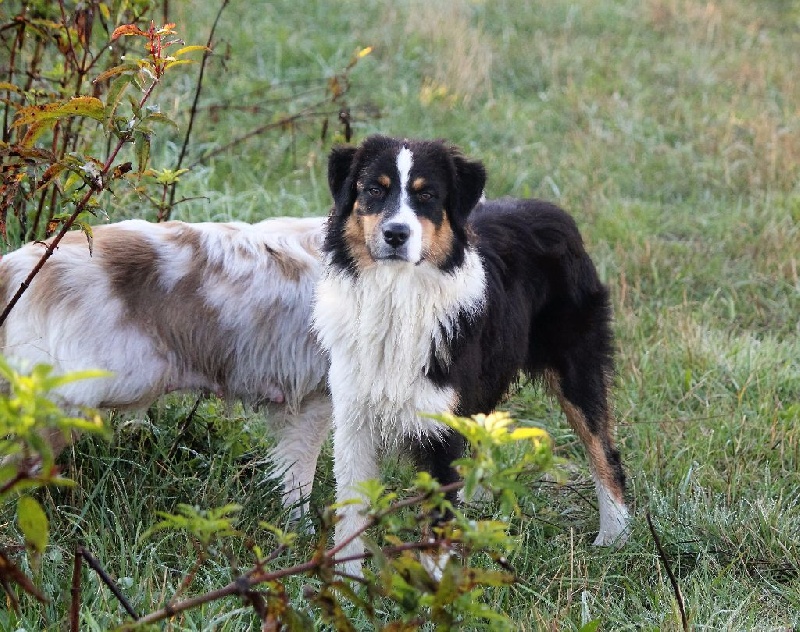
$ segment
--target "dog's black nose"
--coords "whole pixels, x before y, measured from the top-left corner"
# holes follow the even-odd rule
[[[410,228],[407,224],[401,223],[392,223],[385,226],[383,230],[384,241],[389,245],[396,248],[404,244],[410,238]]]

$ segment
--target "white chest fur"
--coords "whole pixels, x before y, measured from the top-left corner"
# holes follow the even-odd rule
[[[433,348],[439,359],[447,361],[449,348],[460,313],[477,314],[484,304],[485,275],[478,253],[468,249],[464,264],[452,273],[445,273],[426,262],[416,265],[401,263],[380,264],[361,272],[356,279],[328,268],[319,284],[314,315],[315,326],[322,344],[330,351],[331,365],[329,379],[334,405],[334,422],[371,433],[386,448],[402,439],[439,432],[439,424],[418,416],[417,412],[439,412],[453,409],[458,399],[452,388],[438,387],[425,377]]]

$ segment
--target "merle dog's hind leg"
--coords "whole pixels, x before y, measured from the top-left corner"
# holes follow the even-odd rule
[[[277,471],[283,475],[283,505],[291,509],[290,520],[297,521],[308,513],[308,499],[312,489],[317,462],[321,448],[329,432],[331,421],[331,406],[330,397],[324,393],[313,393],[304,398],[295,412],[285,410],[282,419],[275,419],[273,423],[276,445],[271,454]]]

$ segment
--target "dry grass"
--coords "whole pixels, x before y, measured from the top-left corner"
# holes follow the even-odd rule
[[[490,39],[484,33],[480,24],[475,24],[471,3],[467,0],[460,0],[444,3],[421,0],[409,0],[401,13],[405,22],[404,30],[407,36],[418,39],[429,55],[424,68],[426,89],[422,96],[429,99],[431,91],[452,95],[465,101],[490,95],[492,90],[492,75],[493,53]]]

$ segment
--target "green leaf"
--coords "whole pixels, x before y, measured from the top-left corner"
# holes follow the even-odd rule
[[[106,80],[112,77],[125,73],[134,73],[139,71],[139,64],[135,62],[127,62],[125,63],[108,69],[97,76],[93,81],[93,83],[98,83]]]
[[[49,526],[47,516],[38,501],[28,496],[24,496],[19,499],[17,506],[17,521],[25,539],[26,545],[33,549],[36,554],[41,554],[46,547],[48,540],[48,534]]]
[[[589,621],[579,628],[579,632],[595,632],[599,627],[601,623],[601,619],[596,619]]]
[[[134,147],[138,165],[138,173],[141,175],[146,169],[150,153],[150,137],[148,134],[137,131],[134,135]]]
[[[105,119],[108,126],[113,119],[120,102],[123,97],[125,92],[130,85],[135,83],[133,75],[123,75],[111,83],[106,97],[105,112]]]
[[[97,369],[89,369],[80,371],[76,371],[60,375],[50,375],[52,367],[45,365],[36,365],[32,371],[37,377],[45,390],[51,390],[70,383],[83,380],[107,377],[113,376],[113,372]]]
[[[171,119],[165,115],[158,112],[154,112],[145,116],[145,120],[150,121],[167,124],[170,125],[176,129],[179,129],[179,126]]]

